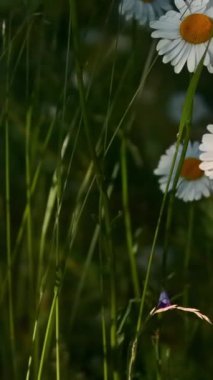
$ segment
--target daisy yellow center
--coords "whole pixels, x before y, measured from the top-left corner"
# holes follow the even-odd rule
[[[209,17],[207,15],[201,14],[192,14],[188,16],[181,22],[180,27],[180,33],[183,39],[188,42],[194,44],[199,44],[207,41],[212,37],[213,29],[213,20]]]
[[[192,180],[196,180],[200,178],[204,175],[204,172],[199,168],[199,164],[202,162],[200,160],[196,158],[189,157],[185,159],[182,167],[180,175],[187,180],[194,181]]]

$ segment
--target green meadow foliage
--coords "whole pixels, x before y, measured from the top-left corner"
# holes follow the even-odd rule
[[[169,60],[166,65],[159,44],[160,34],[154,21],[149,25],[148,13],[145,19],[139,17],[143,8],[134,8],[141,0],[124,1],[122,6],[118,1],[90,0],[0,0],[0,272],[0,379],[23,380],[100,380],[211,380],[213,371],[212,321],[213,261],[213,182],[198,168],[192,173],[190,163],[199,163],[198,147],[206,130],[206,126],[212,123],[212,74],[205,58],[211,47],[211,37],[197,59],[184,67],[176,74]],[[161,0],[162,8],[158,13],[177,12],[181,0],[173,2]],[[207,0],[201,0],[205,11]],[[189,149],[195,141],[195,152]]]

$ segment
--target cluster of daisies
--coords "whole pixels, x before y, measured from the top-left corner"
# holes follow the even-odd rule
[[[174,68],[175,73],[180,73],[184,66],[186,65],[189,72],[194,72],[202,59],[209,72],[213,74],[213,5],[213,0],[121,0],[119,7],[119,12],[128,20],[133,19],[141,25],[148,25],[152,30],[151,37],[159,39],[156,47],[158,54],[162,56],[163,63],[170,63]],[[204,134],[201,145],[199,142],[189,142],[183,163],[181,168],[176,190],[176,196],[186,202],[198,200],[204,197],[209,197],[213,191],[213,124],[207,126],[209,133]],[[157,169],[154,172],[159,178],[160,189],[164,192],[167,187],[174,155],[176,150],[176,144],[173,144],[160,159]],[[172,190],[183,149],[183,144],[178,147],[176,162],[170,180],[168,190]]]
[[[134,19],[141,25],[146,25],[155,30],[151,33],[151,37],[159,39],[157,46],[157,50],[159,55],[163,56],[162,61],[166,63],[170,62],[176,73],[180,72],[186,63],[189,72],[194,72],[202,58],[204,57],[203,63],[207,68],[209,72],[213,73],[213,8],[211,5],[212,0],[146,0],[122,0],[119,7],[119,11],[127,20]]]

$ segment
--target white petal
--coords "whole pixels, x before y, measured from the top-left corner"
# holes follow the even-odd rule
[[[211,162],[203,162],[199,165],[200,169],[204,171],[209,170],[213,170],[213,161],[209,161]]]
[[[203,153],[200,154],[200,160],[205,161],[213,161],[213,149],[211,152],[207,152]]]
[[[173,45],[171,42],[171,47],[170,51],[166,54],[163,60],[164,63],[166,63],[175,59],[176,58],[177,60],[180,55],[184,45],[184,42],[182,40],[178,39],[174,41],[173,40]]]
[[[213,150],[213,134],[207,134],[209,133],[205,134],[204,134],[202,138],[202,143],[201,145],[203,146],[199,149],[204,150]]]
[[[182,51],[178,57],[171,62],[174,67],[174,69],[175,73],[179,73],[182,69],[187,60],[190,49],[189,45],[187,44],[185,44],[185,45],[182,50]]]
[[[194,72],[196,67],[195,62],[195,52],[194,47],[195,46],[191,45],[189,54],[187,59],[187,63],[188,71],[190,72]]]
[[[208,126],[207,124],[207,130],[211,132],[212,134],[213,132],[213,124],[209,124]]]

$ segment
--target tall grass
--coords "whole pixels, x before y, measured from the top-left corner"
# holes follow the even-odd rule
[[[189,78],[186,72],[177,78],[170,67],[160,63],[148,29],[138,28],[134,22],[126,25],[119,16],[117,4],[69,0],[61,3],[13,2],[0,6],[2,25],[0,65],[1,69],[1,149],[0,178],[1,254],[0,379],[77,379],[131,380],[136,379],[185,379],[200,378],[211,379],[212,367],[211,328],[192,317],[173,311],[164,316],[151,316],[150,311],[157,305],[160,292],[166,290],[183,306],[198,307],[211,317],[212,252],[212,198],[188,205],[175,199],[175,192],[189,139],[201,137],[205,126],[204,122],[196,131],[193,124],[193,103],[198,87],[211,96],[211,87],[201,61],[195,73]],[[161,196],[153,172],[163,148],[176,140],[176,148],[165,193]],[[172,123],[166,113],[166,100],[180,84],[186,94],[179,126]],[[178,148],[182,142],[184,147],[170,196],[169,187],[176,163]]]

